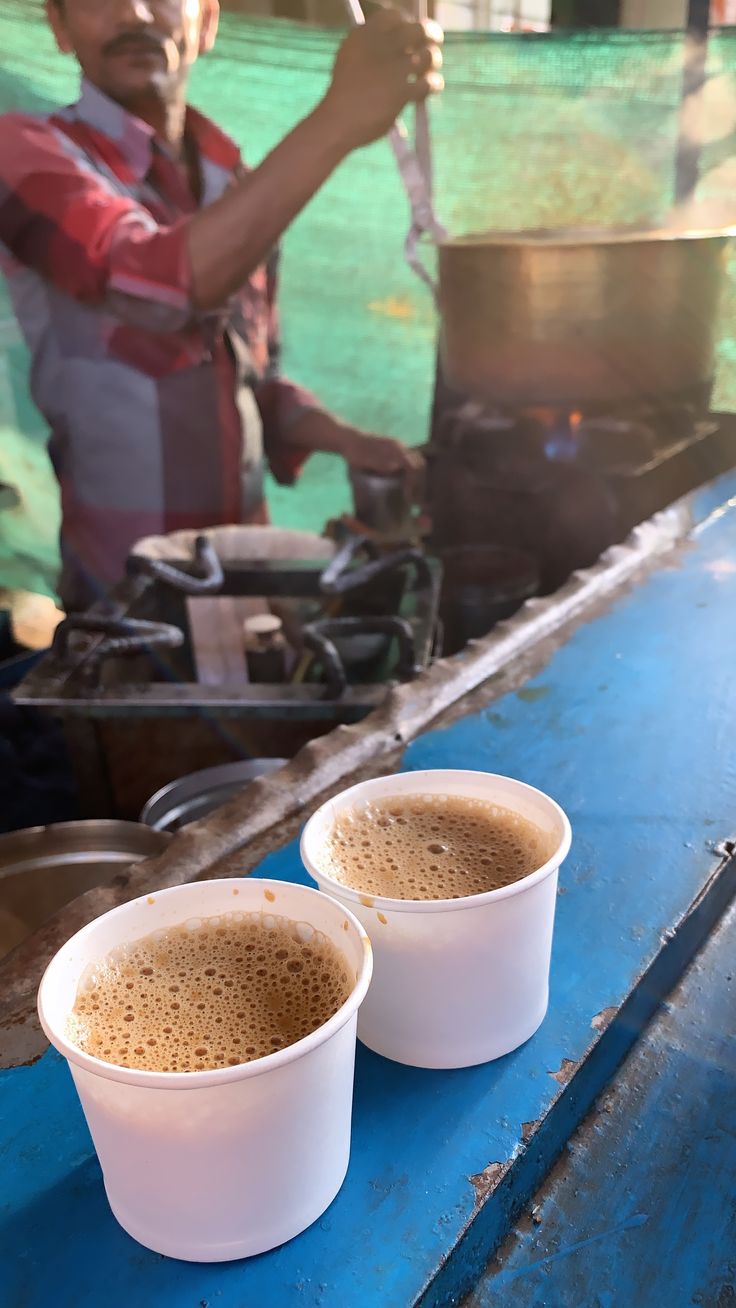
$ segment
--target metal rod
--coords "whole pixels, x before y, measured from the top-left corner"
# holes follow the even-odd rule
[[[398,118],[388,132],[388,139],[396,159],[400,174],[410,205],[412,222],[405,246],[405,256],[410,266],[429,287],[436,296],[436,288],[431,275],[424,266],[417,247],[420,235],[426,234],[436,241],[445,240],[446,232],[435,216],[432,201],[432,177],[429,132],[426,107],[422,106],[417,121],[417,149],[412,144],[402,120]],[[343,0],[348,19],[355,25],[364,24],[365,18],[360,0]]]
[[[710,23],[711,0],[688,0],[687,30],[692,31],[697,31],[707,36]]]
[[[415,114],[415,140],[416,152],[424,168],[427,199],[431,206],[433,200],[433,181],[431,163],[431,151],[428,109],[426,102],[422,102],[416,105]],[[419,22],[425,23],[428,18],[428,7],[427,0],[415,0],[415,11],[416,17]]]
[[[692,196],[697,186],[700,172],[701,138],[699,127],[698,102],[707,78],[708,40],[711,4],[710,0],[688,0],[687,26],[684,44],[684,61],[680,128],[676,152],[675,175],[675,199],[677,204],[683,204]]]
[[[365,24],[365,16],[361,5],[360,0],[343,0],[349,17],[353,24],[357,26]]]

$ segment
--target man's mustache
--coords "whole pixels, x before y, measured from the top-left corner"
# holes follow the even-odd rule
[[[143,50],[155,53],[165,53],[165,42],[163,38],[155,35],[145,28],[122,33],[112,39],[103,46],[102,51],[103,56],[114,55],[131,50],[139,51]]]

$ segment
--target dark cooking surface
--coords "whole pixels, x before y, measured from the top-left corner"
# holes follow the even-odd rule
[[[613,413],[539,409],[517,413],[496,411],[470,401],[451,389],[438,377],[429,454],[427,509],[433,523],[432,546],[441,556],[448,547],[497,545],[526,552],[538,565],[542,594],[556,590],[575,569],[591,566],[608,546],[623,539],[635,525],[736,464],[736,416],[705,411],[707,388],[658,407],[655,403]]]

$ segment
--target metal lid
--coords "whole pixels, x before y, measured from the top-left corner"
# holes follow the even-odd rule
[[[284,766],[287,760],[279,758],[245,760],[201,770],[172,782],[153,795],[142,810],[141,821],[157,832],[173,832],[188,823],[207,815],[258,777],[269,774]]]

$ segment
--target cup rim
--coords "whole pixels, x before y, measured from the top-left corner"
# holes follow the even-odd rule
[[[372,976],[373,958],[371,942],[363,926],[344,904],[337,904],[362,942],[363,951],[356,981],[348,997],[333,1015],[318,1028],[287,1047],[246,1063],[196,1072],[162,1072],[124,1067],[89,1054],[70,1041],[48,1018],[45,1009],[45,998],[53,983],[52,971],[60,958],[71,946],[93,932],[100,922],[123,910],[146,901],[149,896],[143,895],[115,907],[88,923],[66,941],[47,965],[38,989],[37,1010],[42,1028],[52,1046],[72,1064],[102,1078],[141,1088],[175,1090],[195,1090],[256,1077],[294,1062],[326,1042],[349,1021],[364,999]],[[282,889],[286,883],[307,896],[337,901],[319,889],[297,883],[271,879],[254,878],[253,883],[264,889]],[[208,884],[241,889],[248,877],[211,878],[195,884]],[[156,892],[157,901],[189,889],[196,883],[189,882]]]
[[[425,913],[459,911],[496,902],[523,893],[545,879],[559,868],[569,852],[572,839],[572,829],[568,816],[558,803],[543,791],[508,775],[467,769],[446,769],[442,768],[390,774],[358,783],[341,792],[320,806],[305,825],[300,842],[300,853],[306,869],[324,892],[360,906],[396,912]],[[520,790],[543,799],[558,819],[562,828],[561,837],[552,855],[541,867],[509,885],[476,894],[446,899],[401,899],[377,895],[369,895],[339,881],[330,874],[319,869],[310,854],[308,847],[315,832],[329,810],[336,811],[338,800],[340,808],[357,792],[364,796],[373,787],[395,778],[417,779],[417,790],[402,790],[405,795],[422,793],[421,779],[438,775],[509,782]]]

